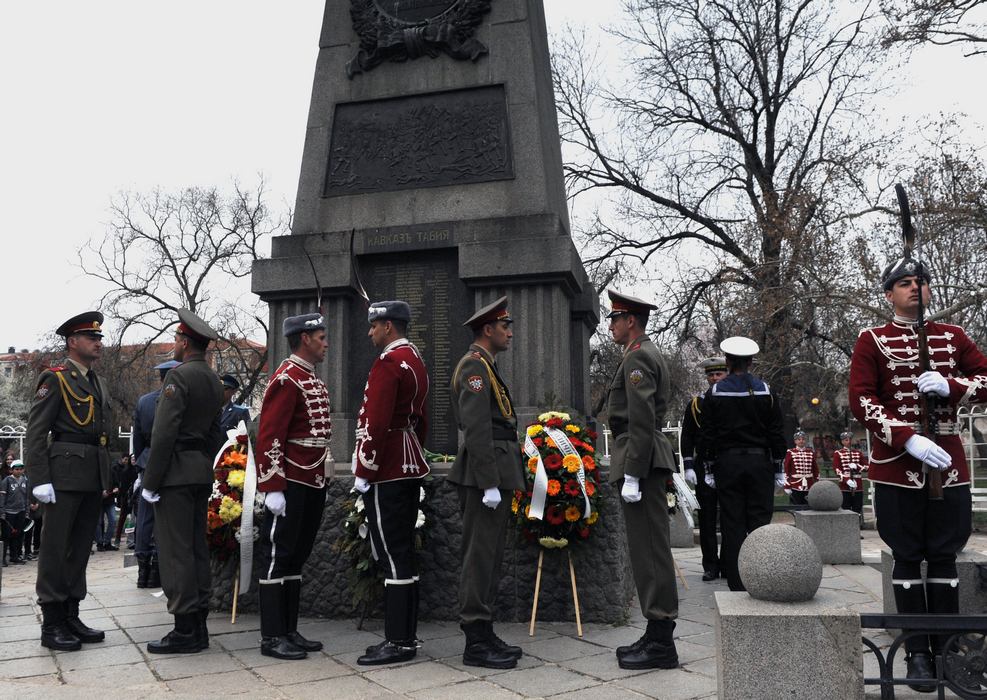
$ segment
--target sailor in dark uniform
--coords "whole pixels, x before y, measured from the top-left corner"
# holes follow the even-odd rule
[[[249,410],[246,406],[238,405],[233,402],[233,397],[240,388],[240,383],[232,374],[225,374],[221,377],[224,390],[224,405],[220,421],[224,436],[228,430],[235,429],[241,421],[248,425],[250,421],[250,415]]]

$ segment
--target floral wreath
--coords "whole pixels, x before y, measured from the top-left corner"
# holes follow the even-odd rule
[[[207,518],[207,540],[210,552],[216,555],[221,562],[240,550],[240,540],[241,518],[243,510],[243,494],[248,456],[247,434],[237,436],[235,443],[228,446],[217,459],[214,474],[213,488],[208,505]],[[254,521],[259,522],[264,506],[264,493],[257,492],[254,501]],[[254,526],[253,533],[254,542],[259,538],[259,529]]]

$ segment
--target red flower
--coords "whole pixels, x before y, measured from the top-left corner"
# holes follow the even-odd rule
[[[597,432],[590,429],[587,429],[587,433],[591,440],[596,440],[598,436]]]
[[[541,447],[544,443],[544,439],[539,437],[537,437],[532,439],[532,441],[536,447]]]
[[[238,444],[244,445],[247,443],[248,437],[247,435],[237,435],[236,440]]]
[[[562,465],[562,458],[560,454],[553,452],[543,459],[546,469],[554,471],[559,469]]]
[[[556,417],[548,420],[545,424],[550,428],[562,428],[563,424],[562,419]]]
[[[551,505],[547,507],[545,514],[545,521],[552,525],[559,525],[564,522],[565,518],[563,510],[558,505]]]
[[[580,493],[580,487],[577,481],[573,479],[571,479],[566,482],[564,489],[566,494],[570,496],[578,496]]]
[[[590,533],[589,528],[583,528],[577,530],[578,535],[583,539],[587,539],[588,538]]]
[[[224,481],[218,484],[218,489],[221,494],[226,495],[230,493],[230,488],[227,483]]]

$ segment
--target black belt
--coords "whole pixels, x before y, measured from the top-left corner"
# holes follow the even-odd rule
[[[106,435],[97,435],[69,433],[52,432],[52,438],[53,442],[61,442],[77,444],[102,445],[106,444]]]
[[[509,429],[494,429],[492,433],[492,439],[497,440],[518,441],[518,435],[516,431]]]
[[[770,456],[769,450],[765,448],[749,447],[738,447],[734,448],[730,448],[719,450],[719,454],[723,455],[728,454],[753,454],[765,456]]]

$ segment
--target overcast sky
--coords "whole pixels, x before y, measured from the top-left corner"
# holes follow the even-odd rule
[[[169,3],[128,0],[51,0],[47,2],[5,2],[0,10],[0,79],[0,224],[3,234],[3,324],[0,347],[36,348],[42,335],[73,314],[86,310],[102,290],[78,271],[78,247],[103,231],[109,199],[120,190],[176,189],[190,185],[228,185],[234,177],[250,185],[262,171],[274,200],[294,203],[324,0],[301,0],[279,3],[257,0],[173,0]],[[902,78],[907,87],[887,108],[888,121],[958,110],[971,114],[972,123],[987,123],[987,99],[973,75],[983,74],[987,58],[962,60],[955,49],[922,51]],[[620,3],[614,0],[545,0],[550,32],[560,31],[565,22],[595,30],[615,16]],[[971,133],[971,142],[982,142],[982,132]]]

